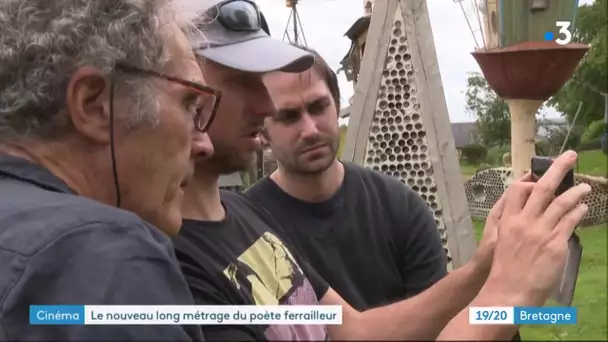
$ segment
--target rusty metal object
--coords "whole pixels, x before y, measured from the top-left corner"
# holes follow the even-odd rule
[[[575,43],[560,45],[553,41],[536,41],[519,43],[506,47],[484,51],[480,50],[472,53],[479,65],[490,87],[501,97],[507,99],[513,99],[546,100],[557,92],[572,75],[578,64],[590,47],[586,45]]]

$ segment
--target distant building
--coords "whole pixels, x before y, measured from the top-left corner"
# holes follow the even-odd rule
[[[459,149],[467,145],[472,144],[478,142],[478,137],[477,130],[475,122],[455,122],[451,124],[451,128],[454,139],[456,149]]]

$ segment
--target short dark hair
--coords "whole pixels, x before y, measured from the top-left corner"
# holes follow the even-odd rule
[[[315,60],[310,70],[315,71],[325,82],[335,102],[336,108],[338,115],[339,115],[341,103],[340,102],[340,91],[337,76],[335,72],[331,69],[325,60],[317,51],[306,46],[298,45],[300,44],[291,43],[291,45],[308,52],[314,55]]]
[[[308,52],[314,55],[315,59],[314,63],[309,70],[314,70],[325,82],[335,103],[337,114],[339,117],[341,101],[340,92],[336,73],[331,69],[327,63],[316,50],[294,43],[290,43],[291,45]],[[270,139],[265,128],[262,131],[262,136],[270,142]]]

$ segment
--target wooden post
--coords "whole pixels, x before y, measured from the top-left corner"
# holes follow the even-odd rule
[[[522,176],[526,170],[530,169],[531,165],[531,159],[535,154],[536,124],[536,113],[542,104],[543,100],[505,99],[510,109],[511,121],[511,156],[512,170],[514,178],[518,178]]]

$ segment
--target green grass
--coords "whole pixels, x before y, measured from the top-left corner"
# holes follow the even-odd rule
[[[599,226],[583,228],[578,232],[583,246],[583,255],[574,297],[572,305],[578,309],[578,323],[574,325],[552,326],[522,326],[521,331],[522,340],[532,341],[563,340],[583,340],[604,341],[608,340],[608,299],[607,295],[608,283],[608,238],[607,234],[608,228],[604,224]],[[578,166],[576,172],[589,175],[606,177],[607,172],[608,157],[598,150],[580,152]],[[479,167],[461,162],[462,175],[466,179],[471,177]],[[474,225],[478,242],[481,237],[484,222],[474,221]],[[557,305],[551,302],[546,305]]]
[[[589,175],[607,177],[608,175],[608,155],[603,154],[601,150],[595,150],[591,151],[587,151],[581,152],[579,154],[578,166],[576,172]]]
[[[464,161],[460,161],[460,165],[463,178],[466,180],[470,179],[475,173],[476,171],[480,166],[478,165],[473,165],[469,164]]]
[[[594,150],[588,151],[579,152],[578,165],[577,163],[576,172],[579,173],[594,176],[608,177],[608,155],[603,154],[601,150]],[[464,179],[466,180],[470,179],[477,169],[484,165],[471,165],[462,160],[460,162],[461,171]]]
[[[583,248],[583,256],[573,302],[573,306],[577,308],[578,314],[578,324],[572,325],[523,326],[520,331],[523,341],[571,340],[604,341],[608,340],[607,314],[608,308],[607,290],[608,286],[607,267],[608,263],[607,252],[607,229],[604,225],[580,229],[579,234]],[[474,225],[478,241],[483,230],[483,222],[475,221]]]

